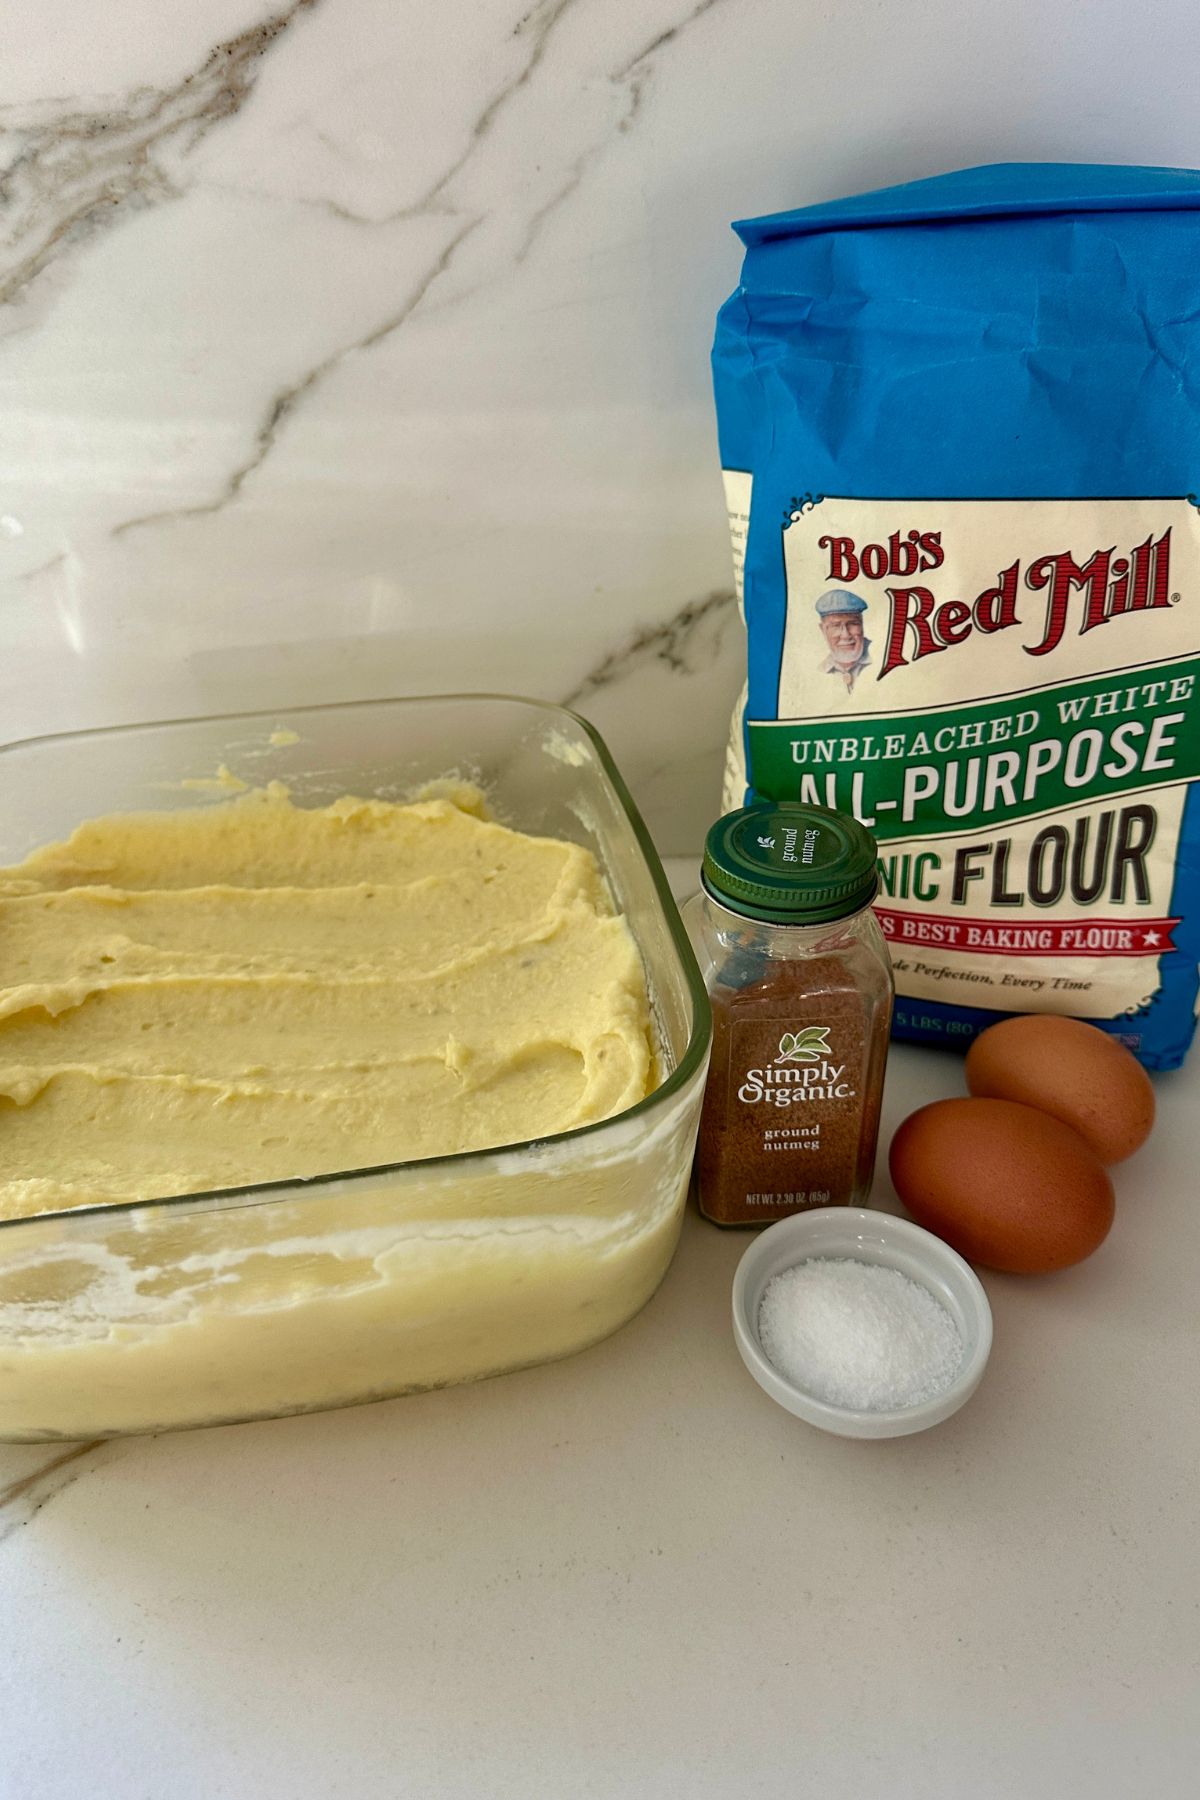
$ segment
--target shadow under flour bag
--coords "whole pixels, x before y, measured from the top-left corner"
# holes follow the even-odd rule
[[[746,248],[741,284],[720,312],[713,357],[721,452],[748,639],[748,686],[733,726],[725,804],[739,806],[747,794],[817,802],[857,814],[879,840],[881,883],[878,912],[896,967],[898,1037],[960,1045],[1004,1013],[1048,1011],[1077,1015],[1114,1034],[1151,1069],[1178,1066],[1194,1032],[1200,921],[1200,721],[1196,693],[1200,611],[1200,172],[1131,167],[1007,165],[965,171],[736,225]]]

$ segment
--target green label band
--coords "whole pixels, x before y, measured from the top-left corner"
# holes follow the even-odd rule
[[[832,807],[858,817],[880,840],[967,830],[1200,777],[1200,717],[1194,704],[1197,658],[1191,657],[1143,670],[1095,678],[986,703],[866,717],[848,722],[749,722],[750,781],[760,794]]]

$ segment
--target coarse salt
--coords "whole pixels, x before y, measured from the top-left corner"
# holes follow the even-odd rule
[[[963,1339],[950,1313],[927,1288],[894,1269],[849,1258],[814,1258],[778,1273],[767,1283],[759,1309],[759,1334],[764,1353],[780,1373],[811,1396],[826,1403],[860,1411],[891,1411],[926,1402],[945,1390],[960,1371],[964,1354]]]

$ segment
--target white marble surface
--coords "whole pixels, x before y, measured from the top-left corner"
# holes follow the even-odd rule
[[[606,732],[665,845],[690,849],[715,805],[722,740],[740,660],[706,363],[713,317],[739,266],[728,219],[969,162],[1020,156],[1200,161],[1194,98],[1200,51],[1190,0],[1156,0],[1149,30],[1118,0],[986,9],[954,0],[844,0],[459,0],[441,8],[394,0],[206,0],[185,7],[140,0],[42,0],[4,12],[0,162],[0,738],[140,718],[420,691],[491,688],[576,700]]]
[[[713,312],[737,275],[729,218],[967,163],[1020,156],[1200,163],[1192,0],[985,8],[954,1],[462,0],[438,9],[403,0],[201,0],[187,8],[137,0],[6,8],[0,126],[0,742],[35,731],[402,692],[497,687],[574,701],[605,730],[667,849],[693,849],[710,814],[739,657],[706,365]],[[1163,1128],[1122,1178],[1118,1228],[1091,1264],[1046,1283],[988,1278],[998,1335],[988,1379],[966,1412],[926,1437],[880,1446],[827,1440],[779,1413],[740,1369],[728,1329],[728,1287],[743,1242],[691,1220],[664,1290],[627,1330],[581,1358],[490,1384],[316,1418],[71,1449],[0,1447],[0,1795],[18,1800],[574,1797],[1064,1800],[1195,1793],[1200,1592],[1196,1551],[1195,1072],[1161,1081]],[[953,1061],[906,1049],[894,1056],[886,1123],[958,1079]]]
[[[1119,1218],[1104,1248],[1080,1268],[1040,1281],[984,1274],[995,1318],[995,1349],[981,1388],[961,1414],[923,1436],[871,1445],[825,1437],[776,1408],[740,1366],[729,1324],[730,1282],[746,1239],[690,1216],[666,1283],[643,1313],[608,1342],[569,1361],[468,1387],[333,1414],[99,1445],[0,1448],[0,1795],[18,1800],[480,1800],[727,1800],[731,1798],[857,1800],[1193,1800],[1200,1747],[1200,1562],[1195,1531],[1200,1367],[1194,1295],[1200,1228],[1195,1199],[1196,1070],[1157,1080],[1161,1120],[1152,1142],[1118,1173]],[[882,1141],[917,1103],[962,1089],[957,1058],[899,1046],[890,1061]],[[682,862],[671,871],[682,896],[695,870]],[[875,1202],[897,1206],[883,1173]]]

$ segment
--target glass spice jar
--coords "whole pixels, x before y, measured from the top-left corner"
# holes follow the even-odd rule
[[[701,890],[684,908],[684,918],[710,992],[714,1018],[713,1048],[697,1147],[699,1209],[711,1220],[726,1225],[764,1224],[804,1209],[866,1202],[873,1173],[894,989],[889,953],[870,906],[877,889],[877,850],[871,834],[853,818],[828,809],[797,803],[760,802],[726,815],[713,826],[706,841]]]

